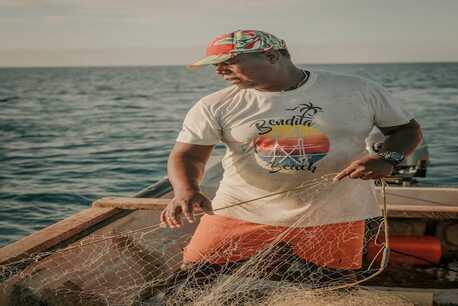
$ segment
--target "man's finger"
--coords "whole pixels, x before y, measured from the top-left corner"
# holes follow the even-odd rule
[[[168,215],[167,215],[171,224],[173,228],[182,226],[181,225],[181,220],[179,219],[180,207],[175,207],[171,209],[170,208]]]
[[[363,176],[366,170],[365,167],[359,167],[355,169],[354,168],[354,172],[353,170],[349,175],[350,178],[359,178]]]
[[[351,174],[354,171],[355,167],[356,166],[350,166],[341,171],[340,173],[335,176],[333,180],[334,182],[339,181]]]
[[[166,209],[164,212],[164,218],[166,226],[170,227],[168,228],[173,228],[175,227],[173,222],[170,217],[169,209]]]
[[[168,227],[173,228],[173,222],[172,222],[170,217],[169,210],[167,209],[164,214],[165,223],[166,223]]]
[[[176,227],[178,222],[177,221],[177,212],[176,214],[177,207],[173,206],[172,208],[167,209],[167,213],[166,217],[169,225],[170,225],[171,228],[175,228]]]
[[[192,205],[188,202],[183,201],[181,204],[181,207],[184,215],[188,221],[189,223],[193,223],[192,209]]]
[[[161,212],[160,219],[160,227],[167,227],[167,223],[166,216],[165,217],[166,213],[166,210],[165,209]]]

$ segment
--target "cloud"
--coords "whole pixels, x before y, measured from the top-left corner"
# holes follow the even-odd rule
[[[19,9],[29,9],[44,8],[51,7],[56,5],[63,4],[62,1],[44,0],[0,0],[0,7],[4,8]]]
[[[67,16],[53,15],[49,15],[51,16],[46,16],[46,20],[51,23],[63,23],[67,21],[68,19],[68,17]]]
[[[56,11],[63,12],[70,16],[74,15],[90,17],[92,16],[105,17],[123,17],[127,18],[146,17],[155,17],[165,14],[182,15],[191,18],[192,16],[205,15],[211,16],[213,11],[217,16],[223,13],[247,12],[249,15],[251,10],[257,10],[270,11],[300,2],[299,0],[286,0],[282,1],[270,0],[259,1],[259,0],[248,1],[242,0],[195,0],[191,1],[175,0],[133,0],[129,1],[121,0],[21,0],[0,0],[0,7],[7,9],[28,10],[41,11],[42,14],[52,14]]]
[[[34,51],[20,50],[0,51],[0,67],[55,66],[92,66],[133,65],[183,65],[191,63],[202,56],[202,47],[171,47],[169,48],[138,48],[104,49],[56,50],[48,50]],[[302,45],[294,45],[290,47],[295,63],[334,63],[409,62],[424,61],[428,62],[441,61],[457,61],[458,47],[444,49],[439,47],[433,49],[423,50],[416,45],[393,46],[389,45],[332,45],[324,46]],[[336,52],[336,50],[352,50],[348,52]]]

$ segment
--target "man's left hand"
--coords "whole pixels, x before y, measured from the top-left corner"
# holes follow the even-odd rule
[[[353,162],[347,167],[334,177],[334,181],[339,181],[346,177],[357,179],[357,178],[365,180],[373,179],[377,179],[385,177],[391,174],[393,170],[393,165],[377,156],[366,156]]]

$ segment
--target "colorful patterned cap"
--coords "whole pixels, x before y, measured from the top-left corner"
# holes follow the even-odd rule
[[[195,67],[212,64],[217,64],[225,61],[237,55],[244,53],[262,52],[273,49],[278,50],[283,49],[287,49],[285,41],[278,38],[271,34],[265,32],[254,30],[239,30],[234,32],[217,36],[208,46],[206,52],[206,57],[188,66],[191,67]]]

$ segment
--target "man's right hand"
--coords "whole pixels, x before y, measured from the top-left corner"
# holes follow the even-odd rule
[[[170,202],[167,206],[162,212],[160,218],[161,226],[167,226],[171,228],[177,228],[181,227],[182,223],[181,214],[183,214],[189,223],[193,223],[194,219],[193,212],[210,212],[212,208],[211,207],[211,201],[203,194],[197,190],[191,190],[187,191],[175,192],[175,196]]]

